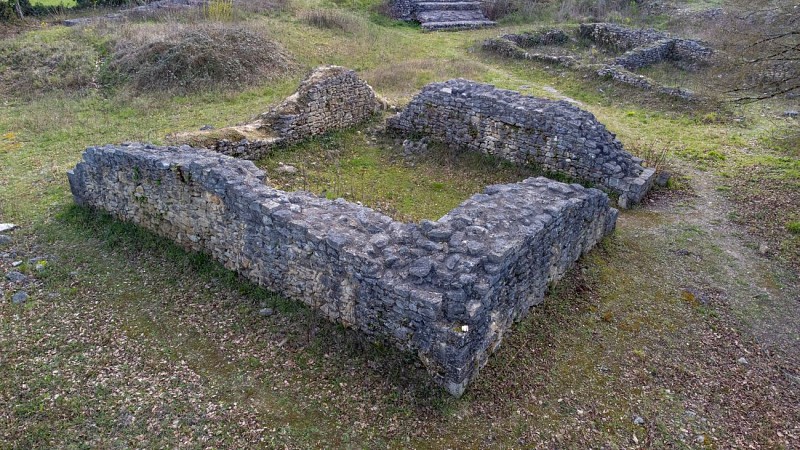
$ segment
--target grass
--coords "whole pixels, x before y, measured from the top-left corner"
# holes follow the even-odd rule
[[[373,20],[370,2],[341,5],[364,25],[350,32],[312,26],[293,14],[254,16],[238,25],[267,28],[303,70],[228,91],[136,95],[83,83],[84,89],[28,87],[35,94],[24,99],[7,90],[0,93],[0,220],[21,225],[11,245],[17,256],[0,258],[0,270],[7,271],[14,259],[46,258],[44,271],[22,266],[36,281],[26,287],[32,300],[20,307],[0,301],[0,442],[12,447],[313,447],[602,447],[796,446],[798,392],[790,378],[797,365],[777,351],[760,346],[771,336],[747,330],[778,330],[793,317],[791,303],[769,306],[796,291],[782,267],[730,243],[740,241],[725,219],[728,212],[761,214],[755,225],[775,222],[780,244],[770,244],[771,252],[796,252],[797,205],[785,201],[797,186],[796,155],[770,143],[788,124],[772,121],[755,105],[710,113],[588,79],[563,69],[495,59],[476,51],[476,43],[487,37],[530,29],[530,24],[464,33],[421,33],[415,27]],[[380,94],[401,105],[426,83],[461,76],[536,95],[557,96],[544,86],[580,101],[626,145],[669,149],[669,163],[693,180],[709,180],[718,196],[678,194],[621,215],[616,234],[590,253],[529,317],[517,324],[463,399],[453,400],[432,385],[413,357],[379,344],[366,344],[350,331],[324,321],[307,308],[252,285],[205,256],[188,252],[139,229],[73,206],[65,176],[86,146],[129,140],[162,141],[167,133],[245,122],[293,92],[304,70],[322,64],[340,64],[358,70]],[[322,137],[274,154],[259,163],[282,188],[305,188],[362,201],[405,219],[436,218],[487,184],[521,179],[529,174],[475,155],[456,155],[435,147],[428,157],[407,158],[370,134],[369,125]],[[93,56],[104,55],[103,30],[47,28],[4,39],[4,47],[28,50],[26,67],[2,63],[11,76],[66,49]],[[61,78],[94,73],[95,64],[63,67]],[[742,209],[717,213],[713,207],[730,195]],[[275,169],[280,162],[301,167],[300,176],[279,175]],[[134,33],[158,30],[159,24],[134,24]],[[723,191],[716,191],[716,176],[725,174]],[[262,307],[276,308],[273,316],[259,316]],[[334,7],[310,2],[303,10]],[[783,203],[763,202],[770,192]],[[744,354],[750,365],[735,363]]]
[[[423,219],[436,220],[488,185],[493,184],[516,182],[541,173],[475,153],[458,153],[432,145],[427,154],[404,157],[401,149],[391,149],[391,142],[379,142],[360,130],[350,130],[332,134],[295,147],[274,152],[257,163],[269,173],[270,183],[284,190],[307,190],[333,199],[341,197],[351,201],[357,201],[401,220],[418,221]],[[278,169],[280,164],[294,165],[299,171],[293,174],[281,173]]]
[[[76,0],[32,0],[30,4],[34,5],[49,6],[53,7],[72,8],[78,5]]]

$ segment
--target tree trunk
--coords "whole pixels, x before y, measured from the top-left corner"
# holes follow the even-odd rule
[[[19,0],[16,0],[15,4],[15,8],[18,15],[20,19],[23,19],[24,17],[23,11],[19,2]]]

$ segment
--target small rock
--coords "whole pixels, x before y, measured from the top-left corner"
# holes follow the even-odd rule
[[[634,419],[634,424],[641,426],[642,426],[645,424],[645,420],[641,417],[640,416],[636,416]]]
[[[699,435],[695,438],[695,442],[699,443],[703,443],[705,442],[705,438],[704,435]]]
[[[5,278],[9,281],[13,283],[24,282],[27,278],[25,275],[17,271],[8,271],[10,272],[6,273]]]
[[[268,308],[263,308],[259,310],[259,315],[266,317],[270,316],[274,314],[274,310],[271,308],[270,308],[266,307]]]
[[[29,297],[29,295],[24,291],[17,291],[12,297],[12,302],[15,304],[21,304],[25,302]]]
[[[43,262],[40,262],[35,265],[35,269],[37,272],[41,272],[44,271],[47,266],[46,261],[41,261]]]
[[[617,203],[619,207],[623,209],[627,209],[628,207],[629,200],[627,196],[625,195],[621,195],[618,199]]]
[[[656,174],[655,184],[660,187],[666,187],[671,177],[671,173],[670,173],[666,171],[661,171]]]
[[[432,261],[428,258],[420,258],[415,261],[410,265],[409,270],[409,274],[417,277],[422,278],[428,275],[431,271],[433,267]]]
[[[748,363],[747,359],[744,357],[740,357],[737,361],[737,363],[744,365],[747,365]]]
[[[200,131],[207,131],[214,130],[214,127],[210,125],[202,125],[204,126],[200,127]]]
[[[282,163],[280,163],[277,169],[277,172],[282,173],[291,174],[295,174],[299,170],[295,167],[291,165],[285,165]]]
[[[17,228],[17,225],[12,223],[0,223],[0,232],[4,232],[13,230]]]
[[[797,118],[800,114],[797,110],[788,110],[783,112],[783,116],[786,117],[793,118]]]
[[[21,266],[22,262],[23,261],[15,261],[13,262],[12,263],[12,267],[17,267]]]
[[[767,255],[769,251],[769,247],[765,243],[761,243],[759,246],[758,251],[759,254],[763,255]]]
[[[4,235],[0,235],[0,245],[6,245],[11,243],[12,242],[12,238],[10,236]]]

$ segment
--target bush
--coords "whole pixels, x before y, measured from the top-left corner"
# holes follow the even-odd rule
[[[355,17],[339,11],[330,9],[315,9],[302,12],[300,18],[304,22],[318,28],[342,31],[350,33],[354,33],[362,29],[363,25],[361,21]]]
[[[494,0],[482,2],[482,9],[486,17],[491,20],[498,20],[518,11],[518,6],[515,0]]]
[[[290,57],[282,47],[257,30],[238,25],[226,25],[206,24],[191,26],[171,23],[158,26],[133,26],[126,30],[128,35],[119,39],[109,71],[130,83],[133,89],[140,92],[153,91],[171,91],[177,93],[185,93],[222,86],[237,87],[258,82],[285,74],[294,69],[294,65]]]

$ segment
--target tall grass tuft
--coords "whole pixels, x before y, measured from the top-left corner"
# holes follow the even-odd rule
[[[224,22],[228,22],[232,21],[234,17],[233,0],[211,0],[203,7],[203,13],[205,18],[210,21]]]
[[[313,9],[301,12],[300,19],[304,22],[315,27],[325,29],[341,31],[348,33],[355,33],[361,30],[364,25],[361,20],[351,15],[332,9]]]

